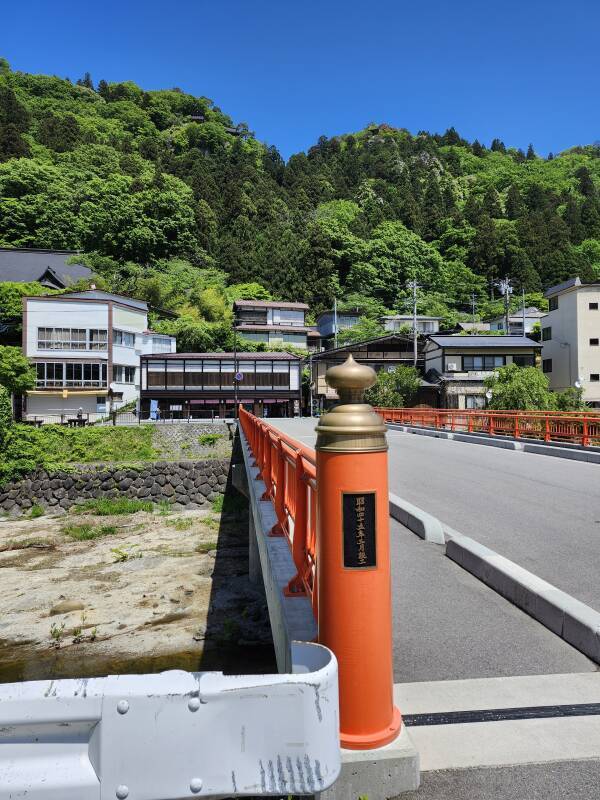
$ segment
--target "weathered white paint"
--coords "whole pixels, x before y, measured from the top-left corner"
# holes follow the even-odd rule
[[[221,673],[189,673],[177,670],[156,675],[131,675],[83,680],[37,681],[0,686],[0,800],[26,797],[30,800],[126,800],[178,800],[206,796],[316,794],[332,785],[340,772],[337,664],[333,653],[318,644],[294,644],[292,674],[225,676]]]

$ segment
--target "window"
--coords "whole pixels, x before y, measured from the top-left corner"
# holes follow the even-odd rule
[[[38,328],[38,349],[53,350],[87,350],[86,329],[54,328]]]
[[[148,372],[147,377],[147,383],[148,387],[165,389],[165,360],[147,361],[147,368]]]
[[[559,305],[558,295],[554,297],[550,297],[549,300],[549,311],[557,310]]]
[[[113,332],[113,344],[126,347],[135,347],[135,335],[136,334],[115,329]]]
[[[107,333],[107,329],[91,329],[89,332],[89,350],[107,350],[108,346]]]
[[[590,302],[589,305],[589,310],[597,310],[599,309],[599,305],[598,302]]]
[[[550,327],[544,327],[546,328],[542,328],[542,339],[543,341],[547,341],[551,340],[552,336],[552,328]]]
[[[55,388],[63,386],[63,377],[64,371],[62,363],[37,363],[36,368],[37,378],[36,383],[38,387]]]
[[[534,355],[513,355],[513,363],[520,367],[535,367],[535,359]]]
[[[493,370],[504,366],[505,362],[505,356],[485,355],[475,355],[471,356],[463,356],[463,371],[480,371]]]
[[[599,338],[590,338],[589,341],[589,345],[592,346],[599,346],[600,342]]]
[[[552,371],[552,359],[543,359],[542,364],[542,371],[545,373],[551,373]]]
[[[136,368],[133,366],[127,366],[115,365],[113,369],[114,381],[118,383],[128,383],[132,384],[135,383]]]
[[[590,374],[590,381],[593,382],[599,382],[600,380],[600,374],[598,373],[592,373],[594,374]]]
[[[107,376],[107,367],[106,363],[66,363],[65,368],[66,379],[65,383],[67,387],[84,386],[106,386]]]
[[[152,337],[152,353],[171,353],[171,339],[168,337]]]

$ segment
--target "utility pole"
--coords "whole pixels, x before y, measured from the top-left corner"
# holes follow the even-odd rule
[[[236,324],[237,322],[235,309],[234,308],[233,327],[234,351],[234,418],[238,419],[238,382],[237,377],[238,371],[237,348],[237,335]]]
[[[312,419],[313,415],[313,371],[312,352],[309,356],[309,415]]]
[[[476,296],[474,292],[473,292],[471,297],[472,303],[472,320],[473,326],[475,326],[476,308]]]
[[[505,336],[510,334],[509,326],[510,308],[510,295],[514,292],[509,278],[503,278],[498,283],[498,287],[504,299],[505,317]]]
[[[420,287],[416,280],[413,279],[412,281],[408,282],[407,287],[412,290],[412,301],[413,323],[413,363],[415,367],[417,366],[418,354],[418,346],[417,339],[418,341],[417,322],[417,291]]]
[[[334,348],[337,348],[338,344],[338,329],[337,306],[337,299],[338,298],[334,297],[334,307],[333,311],[334,315]]]
[[[525,306],[525,290],[523,286],[522,289],[522,319],[523,325],[522,323],[523,331],[523,337],[527,336],[526,335],[525,326],[526,319]]]

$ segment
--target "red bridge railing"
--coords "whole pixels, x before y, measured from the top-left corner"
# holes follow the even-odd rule
[[[600,415],[594,416],[587,413],[532,412],[520,411],[457,410],[416,408],[393,409],[376,408],[386,422],[399,423],[415,426],[456,431],[481,433],[511,437],[539,439],[548,442],[567,442],[587,446],[600,446]]]
[[[272,500],[278,521],[269,535],[276,536],[285,536],[289,542],[297,574],[290,582],[285,594],[305,594],[310,597],[315,617],[317,616],[316,525],[317,493],[316,468],[316,455],[314,450],[277,430],[264,420],[256,417],[240,407],[239,420],[266,488],[263,498]]]

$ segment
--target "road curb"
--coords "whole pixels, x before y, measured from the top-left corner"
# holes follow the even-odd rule
[[[456,532],[447,532],[446,555],[462,567],[594,661],[600,664],[600,613],[513,562],[472,539]]]
[[[444,545],[445,539],[441,522],[435,517],[394,494],[390,492],[389,497],[389,512],[391,517],[399,522],[425,540],[431,542]]]
[[[416,427],[392,423],[387,423],[390,429],[418,435],[495,447],[512,450],[517,450],[530,453],[591,463],[600,463],[600,453],[595,451],[577,450],[566,447],[561,447],[559,443],[552,444],[536,443],[531,441],[506,439],[458,432],[451,432],[437,429]]]

